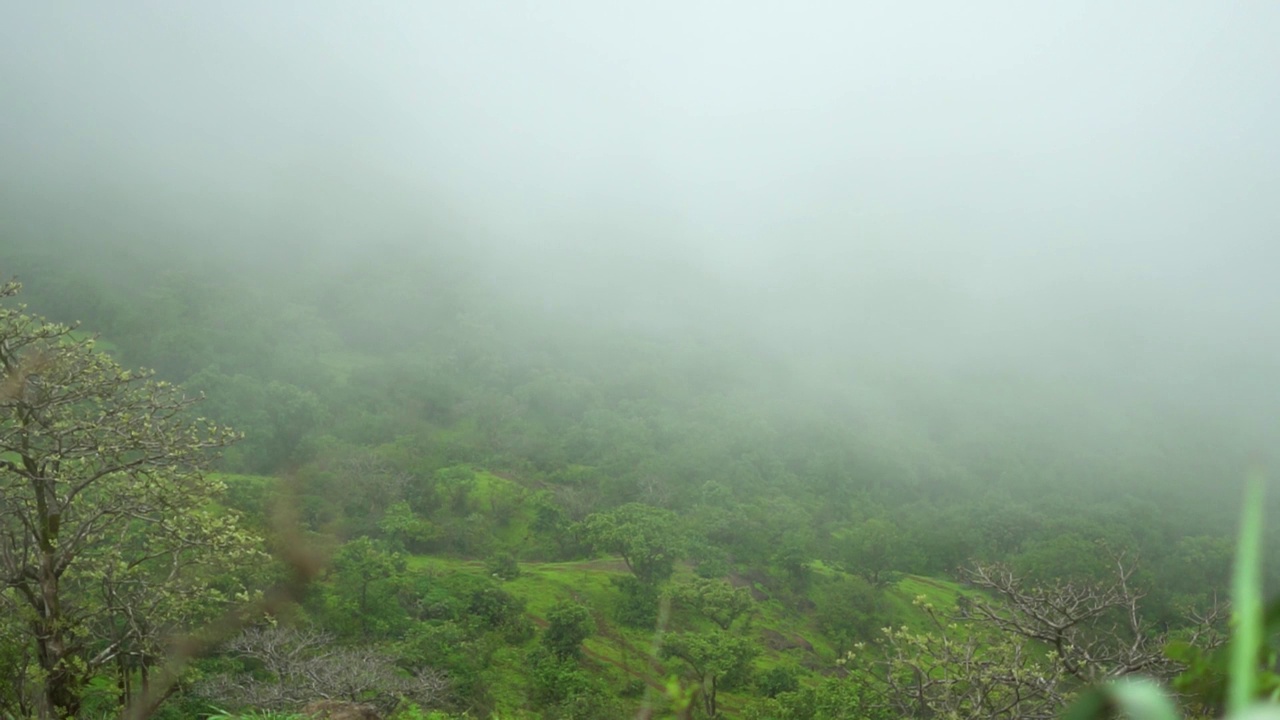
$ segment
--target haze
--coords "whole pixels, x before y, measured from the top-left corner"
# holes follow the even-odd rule
[[[962,425],[988,410],[968,403],[977,392],[1016,398],[1011,423],[1055,431],[1054,418],[1079,412],[1095,442],[1124,445],[1130,424],[1171,411],[1194,419],[1179,432],[1236,439],[1234,460],[1272,458],[1280,426],[1280,202],[1280,5],[1273,3],[713,3],[483,2],[356,5],[340,3],[10,3],[0,14],[0,154],[4,245],[13,240],[209,258],[242,270],[343,264],[391,246],[444,245],[485,289],[583,333],[647,334],[666,342],[724,342],[726,369],[743,353],[778,362],[777,393],[802,386],[834,402],[868,402],[915,434],[934,432],[940,416]]]

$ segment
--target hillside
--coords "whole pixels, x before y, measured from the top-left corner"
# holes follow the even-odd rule
[[[284,643],[315,633],[369,663],[368,683],[349,691],[352,698],[488,717],[616,718],[648,702],[673,713],[685,704],[728,717],[813,716],[824,702],[847,714],[880,712],[895,670],[954,649],[980,643],[993,663],[1028,663],[1025,677],[1052,676],[1044,646],[981,629],[938,625],[956,606],[962,569],[999,563],[1027,587],[1107,587],[1122,557],[1141,601],[1142,635],[1155,653],[1170,634],[1195,630],[1188,612],[1209,606],[1226,586],[1236,482],[1205,484],[1203,476],[1229,477],[1248,441],[1210,422],[1040,379],[986,384],[921,369],[909,375],[866,356],[841,367],[854,378],[765,354],[732,332],[685,343],[679,333],[583,325],[483,290],[478,280],[443,271],[439,249],[361,260],[380,281],[336,299],[323,291],[361,266],[301,270],[277,285],[243,269],[210,282],[184,266],[147,258],[132,283],[92,272],[93,254],[55,263],[48,247],[27,246],[17,257],[34,306],[85,324],[72,338],[100,331],[100,348],[204,396],[197,412],[246,434],[223,452],[213,479],[227,488],[209,510],[261,534],[278,560],[208,570],[209,602],[182,618],[207,617],[231,597],[248,597],[291,572],[285,547],[302,539],[328,560],[296,598]],[[161,709],[175,717],[207,714],[211,708],[295,709],[322,689],[289,685],[284,669],[250,680],[268,661],[233,644],[196,663],[181,695]],[[402,303],[428,268],[441,281],[410,311]],[[1077,682],[1064,677],[1044,703],[1061,702]],[[148,671],[141,646],[136,667],[122,666],[122,678]],[[91,703],[116,702],[101,691]]]

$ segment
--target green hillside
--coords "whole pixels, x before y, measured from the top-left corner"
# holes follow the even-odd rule
[[[1142,673],[1180,686],[1188,712],[1215,713],[1223,675],[1212,652],[1221,639],[1242,457],[1256,438],[1223,424],[1065,378],[984,379],[895,364],[873,353],[816,363],[806,350],[769,351],[742,329],[645,330],[578,317],[497,291],[430,242],[281,275],[241,265],[212,281],[186,264],[147,256],[121,278],[96,272],[111,253],[51,257],[57,247],[28,242],[13,258],[32,308],[84,324],[72,331],[43,326],[7,309],[8,336],[47,351],[13,358],[3,390],[23,411],[7,415],[6,493],[34,493],[29,466],[75,473],[95,491],[72,496],[86,510],[63,515],[34,500],[12,505],[12,522],[53,532],[70,521],[81,540],[59,585],[73,598],[74,653],[58,663],[80,715],[104,717],[147,700],[174,637],[194,639],[153,716],[164,720],[250,712],[291,713],[331,695],[375,707],[380,717],[610,719],[637,715],[790,720],[883,719],[947,712],[970,718],[1052,714],[1096,678]],[[0,690],[0,711],[23,718],[41,662],[38,648],[63,622],[32,632],[39,594],[18,588],[45,565],[31,561],[2,592],[0,673],[15,690]],[[66,389],[66,404],[31,408],[23,382]],[[59,542],[32,542],[21,552],[72,552]],[[122,371],[113,361],[156,368],[156,376]],[[334,294],[350,276],[380,280]],[[70,368],[51,376],[41,363],[57,361]],[[100,476],[90,471],[106,460],[120,463]],[[220,435],[206,420],[244,433]],[[150,621],[129,615],[146,603]],[[1269,552],[1268,583],[1280,553]]]

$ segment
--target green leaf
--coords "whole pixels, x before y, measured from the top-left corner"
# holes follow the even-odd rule
[[[1126,680],[1096,687],[1082,694],[1063,716],[1063,720],[1091,720],[1114,717],[1113,712],[1118,712],[1120,716],[1134,720],[1179,720],[1178,712],[1173,702],[1155,683],[1145,680]]]

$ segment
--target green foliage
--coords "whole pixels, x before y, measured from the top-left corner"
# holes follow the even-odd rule
[[[748,614],[754,604],[749,591],[744,588],[735,587],[724,581],[701,578],[696,578],[690,581],[674,584],[666,590],[674,605],[688,610],[712,622],[722,630],[728,631],[737,620]]]
[[[874,585],[880,585],[888,580],[888,572],[901,566],[903,555],[902,535],[893,523],[883,518],[871,518],[851,528],[839,542],[839,558],[849,572],[860,575]]]
[[[698,558],[694,571],[698,577],[708,579],[719,579],[729,574],[731,568],[723,552],[708,551]]]
[[[1232,584],[1233,619],[1234,627],[1230,647],[1230,680],[1228,684],[1227,709],[1229,713],[1242,713],[1255,700],[1258,684],[1259,661],[1263,648],[1262,544],[1263,526],[1263,487],[1261,478],[1253,478],[1246,497],[1242,517]]]
[[[1201,707],[1208,713],[1221,714],[1226,704],[1227,687],[1230,676],[1230,646],[1211,648],[1200,647],[1184,639],[1176,639],[1165,646],[1166,654],[1186,668],[1172,681],[1172,688],[1188,700],[1188,704]],[[1255,676],[1257,685],[1256,694],[1259,698],[1280,698],[1280,649],[1275,646],[1280,637],[1280,600],[1273,600],[1265,613],[1264,636],[1269,640],[1261,651]]]
[[[842,654],[855,643],[869,641],[878,636],[879,630],[893,622],[893,615],[883,591],[858,575],[841,575],[820,581],[813,590],[814,618],[817,625],[825,635],[834,640],[838,653]]]
[[[170,383],[154,381],[149,373],[128,371],[95,349],[92,338],[75,338],[70,328],[24,314],[22,308],[0,305],[0,588],[0,614],[20,622],[3,630],[23,649],[0,660],[19,676],[0,680],[24,688],[0,712],[20,713],[38,704],[56,716],[73,716],[80,710],[86,691],[99,674],[116,675],[125,700],[135,695],[134,675],[163,661],[169,636],[217,616],[237,594],[247,594],[245,582],[263,561],[260,539],[240,526],[236,514],[218,509],[222,485],[204,472],[212,453],[236,440],[236,434],[195,416],[194,401]],[[17,295],[18,284],[0,284],[0,300]]]
[[[785,693],[794,693],[800,689],[800,671],[793,665],[777,665],[758,675],[756,682],[757,688],[762,695],[769,698],[776,698]]]
[[[414,703],[404,703],[389,716],[388,720],[465,720],[469,715],[453,714],[438,710],[426,710]],[[497,720],[496,714],[493,719]]]
[[[243,520],[263,530],[268,527],[275,503],[279,497],[280,483],[279,479],[268,476],[219,474],[212,475],[212,479],[222,482],[224,488],[222,502],[227,506],[241,513]]]
[[[1104,580],[1113,571],[1105,545],[1072,532],[1029,542],[1026,549],[1014,557],[1012,564],[1019,575],[1032,582],[1046,583],[1058,580],[1093,582]]]
[[[588,691],[591,687],[591,679],[575,662],[563,660],[544,648],[540,648],[530,655],[533,686],[533,699],[538,707],[555,706],[574,696]]]
[[[563,601],[553,607],[547,614],[546,620],[548,624],[541,636],[541,645],[554,657],[561,662],[576,660],[581,656],[581,643],[594,632],[594,622],[588,608],[578,603]]]
[[[420,575],[406,599],[418,619],[432,621],[448,621],[470,629],[471,633],[496,632],[506,643],[519,644],[531,638],[535,631],[525,612],[525,601],[507,591],[490,577],[464,573],[453,573],[443,576]]]
[[[1212,603],[1215,595],[1228,586],[1233,554],[1232,540],[1224,536],[1203,534],[1180,538],[1169,555],[1159,560],[1150,583],[1160,589],[1160,594],[1167,598],[1167,604],[1172,612],[1185,607],[1207,606]]]
[[[185,383],[191,390],[208,395],[207,410],[209,416],[219,421],[233,424],[245,433],[245,441],[227,453],[225,467],[236,471],[254,473],[269,473],[296,466],[312,458],[314,449],[307,443],[313,432],[323,424],[325,413],[321,400],[314,392],[277,380],[261,380],[246,374],[225,375],[215,366],[209,366],[191,375]]]
[[[485,705],[489,699],[484,674],[499,646],[494,638],[462,623],[451,621],[429,623],[421,622],[412,624],[401,638],[394,643],[393,648],[402,665],[406,667],[436,667],[448,673],[454,695],[476,705]]]
[[[685,345],[598,328],[585,338],[579,325],[520,311],[440,251],[392,254],[383,249],[329,271],[303,262],[285,274],[162,271],[183,259],[136,256],[111,263],[115,279],[72,254],[38,248],[49,283],[39,300],[65,317],[83,317],[113,340],[123,355],[210,395],[199,410],[249,433],[223,457],[223,469],[295,473],[304,488],[298,511],[308,529],[347,538],[370,535],[381,553],[446,554],[464,574],[506,572],[508,551],[526,562],[587,558],[592,550],[621,554],[634,575],[619,582],[610,615],[642,633],[614,627],[588,644],[639,657],[658,620],[663,582],[684,576],[682,556],[708,581],[743,572],[771,595],[757,622],[807,634],[822,655],[872,636],[912,594],[895,573],[950,574],[972,556],[1007,562],[1036,578],[1095,575],[1099,540],[1142,556],[1135,581],[1170,622],[1223,589],[1229,546],[1215,489],[1199,492],[1187,479],[1213,477],[1212,464],[1228,457],[1207,434],[1180,450],[1165,425],[1119,435],[1104,413],[1067,419],[1047,392],[1003,393],[976,379],[928,388],[928,408],[880,406],[886,396],[902,402],[893,371],[861,366],[862,387],[814,375],[811,388],[779,381],[779,368],[729,344]],[[532,636],[519,596],[540,614],[570,593],[607,608],[609,562],[591,576],[547,569],[554,582],[525,576],[503,587],[537,588],[537,595],[490,595],[492,584],[409,572],[352,550],[335,554],[335,567],[309,598],[309,615],[350,640],[383,639],[421,662],[442,657],[477,715],[491,707],[487,686],[518,697],[530,682],[520,661],[502,665],[503,644]],[[153,633],[200,623],[247,583],[228,556],[173,592]],[[846,698],[853,683],[827,682],[777,694],[774,717],[871,717],[867,698]],[[0,703],[27,691],[9,691],[11,677],[32,688],[36,654],[24,643],[26,616],[6,612],[0,626]],[[1223,701],[1228,673],[1226,656],[1183,644],[1169,650],[1190,665],[1177,688]],[[266,529],[273,481],[227,476],[228,492],[207,502],[207,517],[235,508]],[[1081,426],[1119,437],[1107,454],[1092,453]],[[677,601],[676,627],[703,627],[697,611]],[[1115,497],[1118,484],[1161,499],[1159,505]],[[147,544],[143,531],[130,529],[120,553],[132,553]],[[94,624],[98,651],[123,623]],[[1044,409],[1043,423],[1028,422],[1022,399]],[[68,583],[86,589],[94,578],[71,569]],[[815,558],[837,561],[856,577],[834,574]],[[1272,677],[1259,669],[1257,695],[1275,689]],[[1117,412],[1115,422],[1142,428],[1141,418]],[[611,677],[612,668],[587,664],[586,675]],[[627,515],[618,504],[638,500],[648,509]],[[10,589],[0,600],[7,609],[22,599]],[[114,693],[112,678],[98,677],[99,692]],[[1052,438],[1032,435],[1036,424],[1054,429]],[[96,601],[79,606],[91,615],[107,605]],[[919,617],[900,610],[900,618],[915,629]],[[133,644],[143,658],[155,642]],[[361,292],[332,293],[355,282]],[[725,364],[727,347],[741,362]],[[547,714],[577,712],[548,705]]]
[[[637,580],[647,585],[655,585],[669,578],[674,570],[674,564],[682,555],[685,544],[676,515],[672,511],[637,503],[630,503],[607,512],[593,514],[583,522],[587,536],[599,550],[620,555]]]
[[[770,558],[771,564],[782,572],[788,587],[792,592],[801,593],[805,592],[809,589],[812,576],[810,564],[813,558],[812,547],[793,535],[784,540],[781,546]]]
[[[625,715],[620,702],[606,691],[598,681],[580,669],[575,662],[558,658],[540,648],[531,655],[532,687],[532,697],[535,707],[542,709],[542,716],[548,720],[614,720]]]
[[[844,678],[825,678],[816,685],[782,692],[776,696],[751,703],[743,714],[744,720],[847,720],[854,717],[860,720],[899,720],[899,716],[892,714],[870,690],[870,685]]]
[[[428,520],[417,515],[407,501],[401,500],[393,503],[388,507],[382,518],[378,523],[378,527],[395,546],[408,552],[423,552],[439,535],[439,529]]]
[[[1125,680],[1092,688],[1085,692],[1063,716],[1063,720],[1090,720],[1113,717],[1117,714],[1133,720],[1179,720],[1179,713],[1173,701],[1162,692],[1157,684],[1143,680]]]
[[[343,545],[334,556],[323,587],[322,614],[326,626],[347,637],[359,637],[367,641],[393,637],[404,630],[409,620],[408,615],[398,599],[405,584],[406,563],[404,557],[372,539],[362,537]]]
[[[979,555],[981,529],[981,520],[974,517],[979,513],[974,503],[952,504],[940,507],[930,502],[917,502],[899,509],[893,516],[902,527],[905,537],[905,568],[914,574],[931,575],[951,574]]]
[[[542,716],[548,720],[614,720],[627,716],[622,703],[615,698],[611,697],[607,689],[593,685],[561,700],[553,706],[546,708]]]
[[[651,631],[657,624],[661,597],[659,589],[632,576],[611,578],[611,583],[620,591],[614,606],[614,616],[619,623],[626,627]]]
[[[504,580],[514,580],[520,576],[520,569],[519,564],[516,558],[512,553],[503,551],[494,554],[486,563],[486,570],[491,576]]]
[[[661,656],[678,658],[684,662],[700,685],[704,709],[708,717],[718,717],[718,694],[720,690],[742,685],[750,680],[752,660],[761,653],[761,648],[751,639],[733,635],[719,629],[707,632],[686,632],[671,634],[664,638],[661,648]]]

